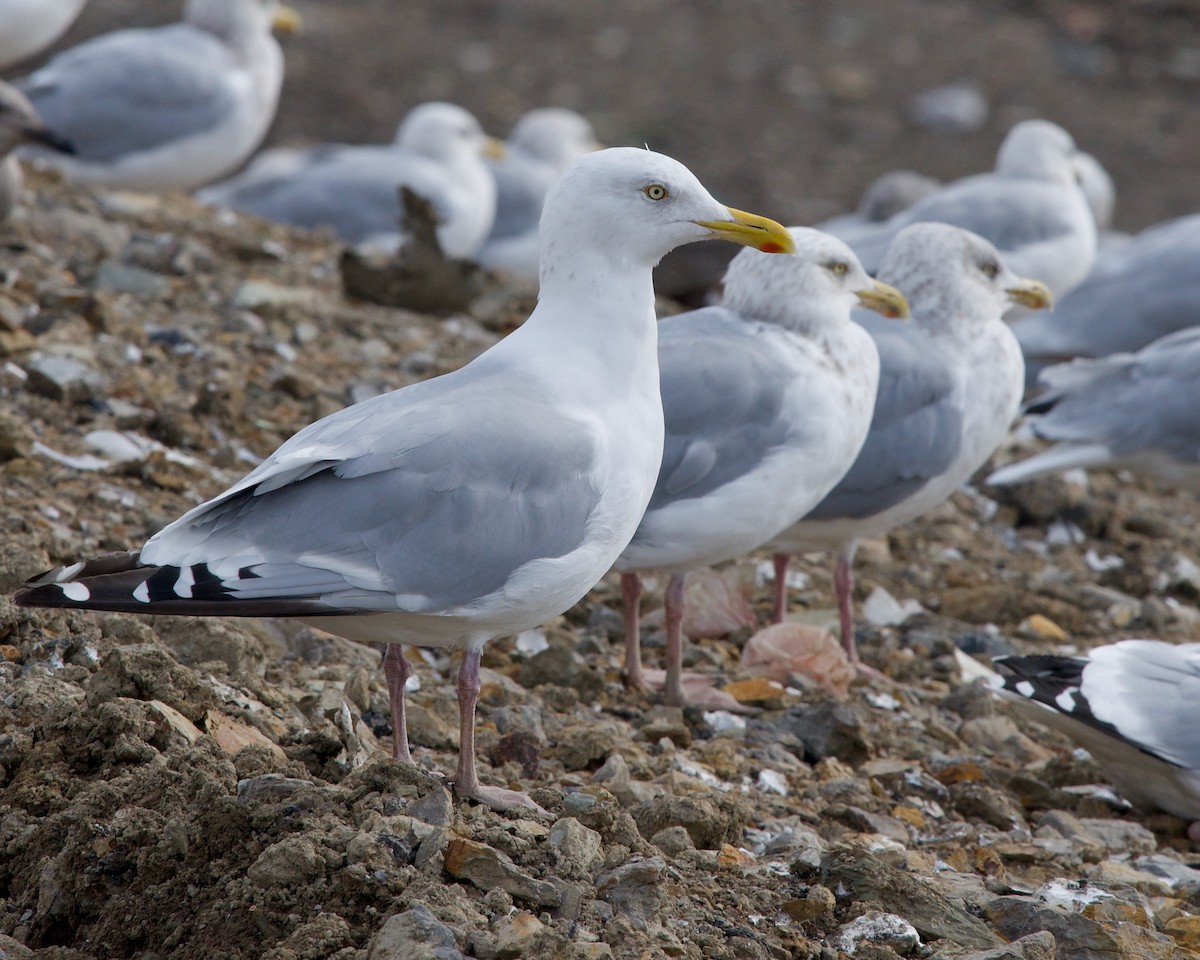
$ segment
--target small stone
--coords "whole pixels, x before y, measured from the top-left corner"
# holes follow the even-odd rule
[[[961,960],[1055,960],[1057,944],[1054,935],[1046,931],[1042,931],[1029,934],[1009,944],[986,951],[972,954]]]
[[[367,951],[367,960],[465,960],[465,956],[457,947],[454,935],[450,928],[440,922],[425,905],[416,905],[403,912],[389,917],[374,937]]]
[[[648,839],[670,826],[683,826],[697,847],[703,849],[716,849],[723,843],[738,841],[749,817],[749,806],[745,799],[733,794],[719,794],[700,796],[662,796],[643,803],[630,811],[642,836]]]
[[[1107,850],[1115,853],[1148,854],[1157,851],[1158,844],[1154,834],[1140,823],[1132,821],[1105,819],[1081,818],[1081,823]]]
[[[130,294],[140,299],[153,300],[165,299],[171,292],[171,283],[166,277],[142,267],[110,260],[101,264],[95,275],[93,282],[93,291],[101,292]]]
[[[278,774],[270,773],[259,776],[240,780],[237,785],[237,800],[245,803],[268,802],[281,802],[290,799],[300,792],[316,786],[311,781],[288,777]]]
[[[1162,930],[1175,941],[1178,945],[1195,953],[1200,953],[1200,916],[1193,914],[1184,914],[1168,921]]]
[[[669,739],[678,747],[685,748],[690,745],[692,738],[691,733],[684,719],[682,708],[659,705],[650,709],[645,715],[642,727],[642,734],[650,743],[656,743],[665,737]]]
[[[952,801],[956,811],[966,819],[980,820],[998,829],[1006,832],[1027,827],[1023,812],[1008,793],[983,783],[975,782],[964,782],[951,786]]]
[[[508,960],[524,956],[529,941],[545,929],[544,924],[533,915],[525,911],[519,911],[496,922],[493,929],[495,936],[495,945],[498,957],[502,960]]]
[[[10,411],[0,409],[0,462],[6,462],[14,459],[27,457],[31,454],[35,437],[31,428],[25,420]]]
[[[686,828],[682,826],[672,826],[659,831],[650,838],[650,842],[668,856],[674,858],[690,850],[694,850],[695,846]]]
[[[149,715],[151,719],[161,723],[164,727],[180,736],[189,744],[194,743],[204,735],[193,723],[172,707],[158,700],[149,701]]]
[[[615,723],[601,721],[568,725],[559,732],[554,750],[555,757],[560,760],[567,771],[584,770],[603,761],[628,738]]]
[[[872,910],[843,925],[834,943],[838,950],[854,955],[862,945],[869,944],[887,947],[901,955],[906,955],[921,945],[920,936],[915,928],[899,915]]]
[[[100,395],[103,390],[103,381],[100,374],[89,364],[73,357],[38,353],[30,357],[23,365],[28,375],[27,385],[31,391],[54,400],[71,403],[79,403]]]
[[[548,839],[549,846],[556,851],[558,858],[557,868],[564,876],[589,877],[593,868],[599,864],[602,841],[601,834],[585,826],[574,818],[568,817],[557,821],[550,829]]]
[[[552,884],[535,879],[520,871],[507,856],[485,844],[457,836],[447,844],[444,857],[445,870],[453,877],[466,880],[482,890],[487,891],[498,887],[517,899],[555,908],[561,904],[561,894]]]
[[[1067,632],[1055,622],[1044,615],[1035,613],[1030,616],[1019,625],[1018,629],[1023,635],[1056,643],[1065,643],[1069,638]]]
[[[868,759],[873,752],[863,724],[858,715],[850,705],[831,701],[823,701],[814,705],[805,704],[791,708],[774,722],[781,732],[789,734],[801,742],[804,748],[802,759],[810,763],[815,763],[829,757],[835,758],[853,767]]]
[[[654,857],[627,863],[601,874],[596,881],[596,894],[620,913],[636,921],[650,922],[663,906],[665,895],[661,881],[667,864],[660,858]]]
[[[438,786],[424,794],[406,808],[404,812],[418,820],[439,827],[447,827],[452,824],[454,817],[454,805],[449,791],[442,787]]]
[[[0,644],[0,660],[14,663],[18,663],[23,660],[23,656],[19,648],[10,644]]]
[[[247,870],[247,877],[259,887],[295,886],[312,882],[324,876],[326,868],[325,860],[312,840],[305,836],[290,836],[268,847]]]
[[[205,730],[229,756],[235,756],[239,751],[248,747],[263,747],[270,751],[281,763],[287,761],[287,756],[281,748],[258,730],[215,710],[210,709],[205,716]]]
[[[765,709],[778,709],[782,707],[787,690],[782,684],[764,677],[753,677],[727,684],[721,689],[740,703],[759,706]]]

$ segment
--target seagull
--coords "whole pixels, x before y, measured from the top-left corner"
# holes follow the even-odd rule
[[[859,320],[873,336],[881,362],[880,380],[870,432],[854,464],[826,498],[799,521],[773,539],[770,546],[775,553],[775,622],[784,622],[787,608],[786,572],[791,554],[820,550],[836,552],[835,581],[842,643],[853,663],[861,669],[854,637],[852,601],[854,556],[861,538],[878,536],[926,512],[947,498],[978,469],[1001,443],[1017,413],[1023,389],[1023,366],[1019,345],[1000,316],[1011,303],[1034,309],[1050,306],[1052,296],[1044,284],[1014,275],[991,243],[967,231],[941,223],[919,223],[898,233],[880,266],[879,278],[897,287],[907,297],[914,322],[906,325],[877,323],[867,314]]]
[[[814,227],[850,243],[861,234],[868,234],[889,219],[935,191],[941,186],[938,180],[910,170],[900,169],[886,172],[875,179],[864,192],[854,212],[843,214],[818,223]]]
[[[4,70],[36,55],[59,39],[75,21],[88,0],[0,0],[0,70]]]
[[[1114,353],[1135,352],[1175,331],[1198,324],[1196,305],[1200,298],[1200,214],[1192,214],[1156,225],[1134,236],[1126,244],[1103,251],[1087,280],[1058,304],[1052,317],[1029,317],[1015,322],[1013,328],[1029,363],[1040,367],[1078,357],[1100,358]]]
[[[401,644],[463,650],[457,688],[462,730],[455,793],[498,809],[538,806],[521,793],[479,783],[473,751],[481,651],[489,639],[531,628],[570,607],[609,569],[633,535],[651,497],[664,446],[651,269],[672,247],[715,237],[767,251],[793,252],[793,240],[782,225],[719,205],[684,165],[654,152],[616,147],[579,158],[547,196],[543,217],[539,303],[522,326],[469,364],[451,373],[363,401],[303,428],[236,484],[154,534],[139,550],[61,567],[33,579],[14,596],[16,604],[200,616],[271,616],[297,619],[348,639],[388,645],[383,662],[393,711],[394,758],[410,763],[403,688],[411,670]]]
[[[0,81],[0,221],[6,220],[15,205],[22,187],[22,177],[20,165],[12,151],[25,143],[39,143],[57,151],[69,153],[74,149],[71,143],[46,126],[26,97],[13,86]]]
[[[870,278],[845,243],[813,229],[793,228],[796,258],[767,257],[748,249],[737,254],[725,275],[722,305],[667,318],[660,323],[659,361],[666,426],[665,455],[647,512],[615,566],[620,571],[626,621],[626,680],[633,687],[645,687],[640,654],[639,603],[642,590],[638,571],[659,570],[671,573],[665,598],[667,633],[665,701],[672,705],[682,705],[682,627],[684,574],[690,568],[722,562],[752,551],[817,504],[851,465],[868,433],[878,380],[879,360],[871,337],[850,319],[856,302],[890,317],[907,316],[907,304],[898,290]]]
[[[1015,273],[1042,281],[1058,299],[1085,280],[1096,256],[1097,224],[1084,194],[1075,162],[1078,151],[1071,136],[1059,126],[1044,120],[1028,120],[1013,126],[999,149],[994,171],[951,182],[899,213],[871,233],[850,238],[850,244],[869,272],[875,273],[896,234],[905,227],[918,222],[942,222],[970,230],[992,243]]]
[[[186,0],[183,22],[158,28],[118,30],[89,40],[55,56],[49,63],[17,83],[49,125],[75,144],[77,157],[35,154],[79,182],[136,190],[190,190],[238,168],[260,144],[274,117],[283,77],[283,57],[270,29],[293,30],[300,26],[297,14],[273,0]]]
[[[1008,674],[994,678],[994,689],[1033,719],[1063,733],[1085,748],[1120,793],[1135,806],[1145,810],[1161,810],[1191,822],[1187,836],[1200,848],[1200,741],[1195,734],[1200,722],[1200,644],[1171,644],[1158,640],[1130,639],[1092,649],[1085,657],[1043,655],[999,657],[992,662]]]
[[[1163,480],[1169,484],[1200,493],[1200,327],[1189,328],[1164,337],[1136,353],[1121,353],[1098,359],[1079,359],[1042,370],[1039,383],[1047,389],[1026,407],[1034,434],[1055,444],[1043,452],[995,471],[986,481],[992,485],[1008,485],[1023,482],[1048,472],[1077,468],[1125,468]]]
[[[477,257],[480,264],[490,269],[501,270],[516,277],[536,282],[538,270],[538,221],[546,193],[574,159],[599,148],[592,125],[576,111],[560,108],[538,108],[527,113],[517,122],[505,143],[504,155],[490,161],[489,165],[497,186],[496,213],[491,230]]]
[[[496,183],[485,163],[485,154],[503,149],[486,135],[471,112],[451,103],[433,102],[417,105],[401,122],[392,145],[325,145],[298,151],[272,152],[243,173],[196,195],[203,202],[234,209],[274,221],[305,227],[331,226],[344,242],[394,249],[403,242],[400,186],[405,186],[430,202],[439,219],[437,235],[444,254],[453,258],[473,258],[489,232],[495,212]]]

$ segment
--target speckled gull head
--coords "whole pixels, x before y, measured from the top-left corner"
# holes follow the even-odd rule
[[[539,108],[526,113],[518,121],[507,139],[508,145],[561,170],[577,157],[599,149],[592,125],[582,116],[574,111],[562,108]]]
[[[908,306],[901,291],[870,277],[850,248],[838,238],[814,229],[794,226],[790,231],[796,246],[796,256],[791,258],[766,256],[754,250],[742,250],[732,261],[724,277],[723,306],[746,317],[775,324],[799,332],[827,323],[850,322],[851,308],[860,305],[889,317],[898,318],[908,317]]]
[[[394,145],[436,161],[449,162],[467,153],[473,156],[496,151],[495,141],[488,137],[475,117],[467,110],[454,104],[443,102],[427,102],[413,108],[400,123],[393,141]]]
[[[924,328],[966,327],[998,320],[1005,309],[1015,303],[1031,309],[1049,308],[1054,300],[1050,291],[1042,282],[1018,276],[1009,269],[993,244],[971,232],[944,223],[915,223],[901,231],[892,242],[880,266],[879,277],[902,290],[908,300],[915,322]]]
[[[618,267],[653,267],[667,252],[682,244],[707,239],[722,239],[771,253],[794,253],[794,243],[786,228],[771,220],[729,208],[716,201],[684,165],[668,157],[648,150],[619,147],[593,152],[575,160],[547,194],[539,227],[542,283],[558,271],[565,250],[577,257],[583,250]]]
[[[295,33],[302,27],[299,15],[289,7],[283,6],[276,0],[186,0],[183,21],[206,31],[235,46],[242,40],[268,34],[272,28],[282,33]]]
[[[1079,180],[1074,161],[1077,152],[1074,140],[1065,129],[1049,121],[1036,119],[1018,123],[1009,132],[999,149],[995,166],[995,172],[1006,176],[1077,185]]]

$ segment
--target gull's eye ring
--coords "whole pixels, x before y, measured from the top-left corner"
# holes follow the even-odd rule
[[[844,261],[835,261],[829,268],[834,275],[838,277],[842,277],[845,276],[849,269],[849,264]]]
[[[643,190],[644,195],[649,199],[653,201],[660,201],[665,199],[669,196],[669,192],[666,186],[658,183],[653,183],[646,186]]]
[[[988,261],[981,266],[982,272],[990,279],[995,279],[999,273],[999,265],[993,261]]]

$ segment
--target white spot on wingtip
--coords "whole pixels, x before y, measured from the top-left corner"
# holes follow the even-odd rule
[[[1076,700],[1076,691],[1072,688],[1063,691],[1055,697],[1055,703],[1058,708],[1064,712],[1071,713],[1075,711],[1077,707]]]
[[[184,598],[191,598],[193,595],[192,590],[195,580],[190,566],[185,566],[181,568],[179,576],[173,588],[173,592],[179,597]]]
[[[59,584],[60,589],[66,598],[74,602],[84,602],[90,599],[90,590],[85,584],[78,582],[71,582]]]
[[[1014,686],[1015,691],[1023,696],[1032,698],[1035,691],[1033,684],[1027,680],[1018,681]]]
[[[78,562],[62,568],[54,576],[55,582],[62,583],[71,580],[83,570],[85,562]]]
[[[136,587],[132,594],[134,599],[142,603],[150,603],[148,583],[144,581]]]

